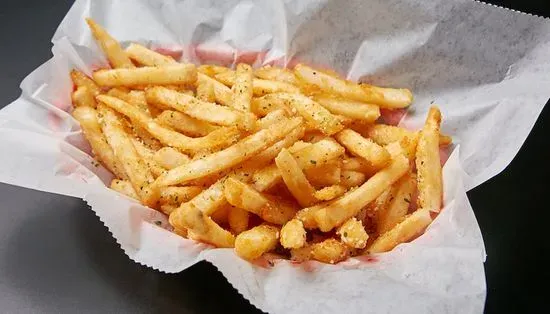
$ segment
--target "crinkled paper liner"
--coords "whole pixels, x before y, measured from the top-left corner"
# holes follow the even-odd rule
[[[39,190],[82,198],[86,201],[129,257],[138,263],[168,273],[179,272],[202,260],[212,263],[244,298],[262,311],[274,313],[342,312],[357,313],[408,313],[425,312],[448,313],[482,313],[486,291],[483,266],[485,255],[481,234],[465,192],[494,176],[509,163],[522,145],[549,96],[550,50],[550,23],[546,20],[468,0],[438,1],[405,0],[337,1],[209,1],[98,1],[84,0],[75,2],[54,36],[53,58],[38,68],[21,83],[23,95],[0,112],[0,146],[5,148],[0,157],[0,181]],[[165,216],[106,188],[113,176],[104,169],[93,165],[89,146],[81,136],[79,126],[70,115],[70,69],[77,68],[90,75],[92,69],[106,64],[83,21],[88,16],[94,18],[123,43],[138,41],[153,48],[171,52],[193,62],[224,61],[229,65],[243,59],[258,65],[263,63],[292,64],[296,60],[346,73],[347,77],[381,85],[410,87],[416,95],[415,105],[401,118],[401,126],[420,128],[432,100],[436,100],[444,115],[443,131],[453,136],[454,148],[444,167],[444,209],[422,236],[387,253],[353,258],[336,265],[326,265],[314,261],[298,264],[281,260],[252,264],[236,257],[231,249],[219,249],[179,237],[171,232]],[[260,55],[241,51],[263,51]]]

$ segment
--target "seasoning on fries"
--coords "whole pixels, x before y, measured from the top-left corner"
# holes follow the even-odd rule
[[[251,65],[240,63],[233,69],[215,65],[196,65],[180,62],[137,43],[123,47],[104,29],[90,19],[86,19],[91,31],[112,68],[95,70],[91,78],[76,69],[69,73],[76,88],[71,96],[74,108],[72,115],[81,125],[82,133],[90,144],[94,158],[113,174],[111,189],[167,215],[175,234],[223,248],[233,248],[238,256],[251,261],[275,251],[294,261],[315,260],[326,263],[337,263],[359,254],[373,254],[389,251],[401,243],[411,241],[425,230],[442,207],[442,172],[439,153],[440,146],[449,145],[453,139],[440,133],[442,118],[437,106],[430,109],[424,127],[417,131],[378,123],[382,108],[389,110],[400,110],[411,105],[413,98],[409,90],[375,86],[349,81],[331,72],[299,64],[292,69],[269,66],[253,69]]]

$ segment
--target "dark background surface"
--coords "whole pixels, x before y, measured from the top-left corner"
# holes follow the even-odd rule
[[[223,312],[260,313],[238,294],[214,267],[206,263],[200,263],[179,274],[167,275],[136,264],[127,258],[103,225],[81,200],[0,184],[0,313],[59,312],[67,313],[108,312],[148,313],[153,312],[212,313]],[[549,235],[550,210],[549,201],[550,154],[549,150],[550,110],[548,103],[525,144],[510,166],[501,174],[468,193],[483,234],[488,256],[485,266],[488,289],[486,313],[499,313],[534,312],[549,305],[547,284],[550,280]],[[0,5],[0,108],[20,96],[19,84],[24,77],[50,57],[51,37],[73,1],[4,1]],[[488,1],[495,4],[543,16],[550,17],[550,6],[546,0]]]

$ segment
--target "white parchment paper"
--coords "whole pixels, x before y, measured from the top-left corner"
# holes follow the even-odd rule
[[[22,96],[0,111],[0,181],[29,188],[84,198],[132,260],[164,272],[179,272],[204,259],[214,264],[237,290],[256,307],[270,313],[481,313],[486,292],[483,264],[485,257],[482,236],[465,192],[497,174],[507,166],[523,143],[550,95],[550,21],[468,0],[333,0],[317,1],[297,0],[231,1],[195,0],[181,1],[77,0],[53,36],[53,57],[28,76],[21,84]],[[133,41],[175,52],[183,60],[198,62],[222,61],[230,65],[242,59],[259,64],[270,62],[286,65],[298,61],[333,69],[354,80],[361,80],[379,85],[411,88],[415,95],[415,103],[400,123],[413,129],[421,126],[431,102],[437,102],[444,115],[443,132],[453,136],[454,149],[444,168],[444,209],[424,235],[385,254],[353,259],[333,266],[312,262],[297,265],[280,260],[272,267],[260,267],[237,258],[231,249],[216,249],[184,239],[165,230],[168,225],[164,215],[140,205],[106,188],[111,176],[104,168],[92,166],[88,144],[83,140],[79,126],[70,115],[70,69],[77,68],[89,74],[93,68],[106,64],[84,21],[84,17],[92,17],[124,44]]]

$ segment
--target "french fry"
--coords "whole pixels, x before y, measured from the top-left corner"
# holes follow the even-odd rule
[[[155,183],[156,186],[182,184],[191,180],[204,177],[224,170],[232,167],[252,157],[261,151],[284,137],[294,129],[302,124],[302,118],[293,118],[286,121],[283,121],[268,128],[260,131],[245,138],[233,145],[221,151],[212,154],[201,159],[195,160],[181,166],[168,171],[165,175],[159,177]]]
[[[243,232],[236,237],[235,244],[235,251],[237,255],[244,259],[251,260],[257,259],[265,253],[274,249],[278,243],[279,235],[279,228],[267,225],[261,225]]]
[[[339,184],[341,179],[341,173],[340,160],[335,159],[323,165],[317,167],[313,167],[306,170],[304,172],[309,182],[314,186],[321,187],[335,185]]]
[[[282,110],[276,110],[269,113],[257,122],[256,127],[258,129],[264,129],[275,123],[276,123],[286,118],[287,118],[287,116],[286,111]]]
[[[370,163],[375,169],[380,169],[388,165],[391,159],[389,153],[382,147],[375,143],[371,140],[363,137],[358,133],[350,129],[345,129],[335,135],[335,138],[349,151],[353,154],[363,158]]]
[[[101,127],[107,141],[117,159],[120,161],[134,189],[137,193],[144,204],[148,206],[154,206],[158,193],[150,188],[150,185],[154,180],[153,176],[143,161],[138,155],[129,136],[125,133],[121,122],[114,111],[101,103],[98,106],[98,113],[102,116]]]
[[[380,116],[380,110],[378,106],[355,101],[336,98],[324,95],[326,96],[317,96],[314,98],[317,103],[324,107],[332,113],[337,115],[341,115],[349,118],[358,120],[364,123],[374,123]]]
[[[306,246],[296,249],[291,249],[290,252],[291,255],[290,258],[291,261],[300,263],[303,262],[311,260],[311,246],[307,245],[304,245]]]
[[[159,208],[161,212],[169,216],[172,212],[176,210],[178,207],[177,205],[167,204],[161,204]],[[187,229],[175,229],[181,231],[183,230],[187,231]],[[187,237],[187,233],[186,232],[184,237]]]
[[[315,197],[319,200],[323,201],[327,201],[335,199],[343,195],[347,191],[347,187],[338,184],[334,185],[328,186],[324,188],[315,192]]]
[[[120,99],[104,95],[99,95],[97,99],[108,106],[130,118],[135,123],[139,123],[145,130],[168,146],[175,147],[183,151],[195,153],[206,150],[214,150],[218,148],[224,147],[236,140],[239,135],[238,129],[232,128],[219,129],[201,138],[191,138],[179,133],[163,127],[156,122],[141,111],[136,108],[129,105]]]
[[[340,236],[341,242],[347,245],[351,248],[361,249],[365,247],[367,243],[369,237],[363,226],[361,221],[357,220],[354,216],[345,222],[337,229],[336,234]]]
[[[329,162],[330,161],[344,154],[344,148],[334,141],[326,139],[304,148],[292,154],[300,166],[300,168],[306,170],[315,166],[320,166]],[[253,179],[255,188],[260,191],[264,191],[274,186],[274,185],[282,181],[281,173],[274,164],[254,173]]]
[[[406,173],[409,168],[409,160],[403,155],[397,155],[392,160],[391,164],[377,173],[359,187],[351,190],[338,199],[327,206],[318,210],[314,213],[315,219],[321,231],[326,232],[341,224],[348,219],[356,215],[362,208],[375,199],[386,189],[393,184]]]
[[[340,184],[345,187],[350,188],[356,187],[362,184],[367,180],[367,176],[363,173],[356,171],[348,170],[344,170],[346,171],[341,171]]]
[[[124,51],[121,47],[119,43],[112,37],[99,25],[89,18],[86,19],[86,20],[93,35],[102,50],[105,54],[110,63],[113,68],[133,68],[135,67]]]
[[[155,152],[153,158],[156,163],[160,166],[164,168],[169,170],[175,168],[184,164],[190,161],[189,157],[187,155],[183,154],[175,149],[170,147],[164,147],[159,150]]]
[[[233,247],[235,242],[235,237],[228,231],[222,228],[217,224],[201,210],[194,206],[193,200],[190,202],[184,203],[169,215],[169,222],[177,229],[186,229],[192,232],[195,239],[215,245],[215,246],[224,248]]]
[[[184,187],[166,187],[161,190],[159,202],[162,205],[168,204],[169,205],[178,206],[182,203],[188,202],[204,190],[200,187],[194,186],[186,186]]]
[[[153,157],[155,152],[150,149],[143,143],[139,140],[135,138],[131,139],[135,149],[139,156],[144,162],[155,178],[163,174],[166,170],[157,164]]]
[[[370,138],[375,142],[380,145],[384,146],[393,142],[401,141],[405,137],[412,139],[418,135],[419,131],[413,131],[400,127],[390,125],[380,124],[373,124],[363,128],[360,133],[364,136]],[[446,135],[440,134],[439,139],[439,145],[444,146],[448,145],[452,143],[452,138]]]
[[[109,145],[101,129],[100,122],[97,111],[90,107],[85,106],[74,109],[72,116],[79,122],[84,135],[90,144],[93,152],[98,160],[110,171],[117,177],[123,179],[127,179],[128,177],[121,162],[118,159]]]
[[[283,149],[275,159],[275,162],[281,174],[282,179],[292,194],[301,206],[306,207],[315,204],[317,200],[314,195],[316,191],[307,179],[300,166],[289,151]]]
[[[233,99],[233,94],[230,88],[229,88],[220,82],[202,73],[198,73],[198,77],[197,82],[198,86],[203,85],[210,85],[214,96],[214,100],[219,103],[226,106],[230,106]],[[197,90],[198,93],[198,87]]]
[[[237,235],[243,232],[248,229],[249,219],[249,212],[243,209],[236,207],[231,207],[228,214],[228,223],[230,228],[233,233]]]
[[[298,211],[296,214],[295,218],[300,220],[303,224],[305,229],[314,229],[318,228],[317,223],[315,219],[315,213],[319,210],[331,203],[328,202],[324,202],[313,206],[304,208]]]
[[[199,74],[196,84],[196,89],[197,95],[196,97],[200,100],[207,102],[211,102],[212,103],[216,101],[216,97],[215,93],[214,86],[212,83],[207,80],[201,79]]]
[[[253,91],[252,90],[252,81],[253,77],[252,72],[252,68],[246,64],[241,63],[237,65],[234,83],[231,90],[233,94],[231,105],[234,108],[241,111],[250,111],[251,107],[250,103],[251,103]]]
[[[294,69],[295,76],[304,83],[313,85],[329,93],[333,93],[349,99],[379,105],[380,107],[392,109],[407,107],[412,103],[412,93],[406,89],[396,89],[382,88],[364,84],[359,84],[344,80],[313,69],[301,64],[297,64]]]
[[[268,223],[282,225],[294,217],[297,211],[297,207],[293,204],[276,197],[261,193],[255,190],[250,186],[234,178],[228,178],[225,182],[224,192],[225,198],[231,205],[238,207],[257,215]]]
[[[79,86],[71,95],[71,99],[75,107],[86,106],[86,107],[95,108],[97,107],[97,104],[95,100],[94,96],[90,90],[85,86]]]
[[[429,112],[424,127],[421,132],[419,137],[416,155],[416,160],[418,187],[418,208],[428,210],[432,212],[439,212],[442,205],[442,171],[439,153],[439,134],[441,119],[441,113],[437,107],[432,107]]]
[[[333,115],[325,108],[306,96],[299,94],[280,93],[272,95],[273,98],[277,98],[284,102],[288,107],[292,108],[316,129],[317,129],[327,135],[331,135],[340,131],[344,128],[344,126],[337,116]]]
[[[335,239],[330,238],[322,242],[313,244],[311,247],[311,257],[316,260],[321,262],[333,264],[337,263],[346,259],[349,255],[349,251],[346,245]]]
[[[391,229],[396,225],[403,220],[407,213],[412,199],[412,196],[416,187],[416,175],[409,173],[403,177],[391,188],[396,190],[392,193],[392,197],[385,208],[377,211],[377,230],[378,234],[383,234]]]
[[[292,71],[283,68],[273,67],[269,65],[257,69],[254,71],[254,75],[259,78],[266,80],[277,81],[283,82],[294,85],[298,83]]]
[[[401,222],[385,233],[383,234],[374,241],[367,250],[369,254],[386,252],[391,250],[400,243],[406,242],[411,240],[425,230],[426,228],[432,221],[429,210],[425,210],[419,209],[407,217]]]
[[[198,67],[198,71],[210,77],[213,77],[218,74],[228,72],[233,72],[232,70],[228,68],[223,66],[213,65],[201,65]]]
[[[139,200],[139,196],[136,193],[130,182],[125,180],[113,179],[111,182],[110,188],[122,194],[134,199]]]
[[[191,117],[183,113],[176,111],[165,110],[155,118],[155,121],[160,124],[168,127],[189,136],[196,137],[205,136],[214,131],[220,128],[220,127],[211,124]]]
[[[212,103],[201,101],[191,96],[180,93],[161,87],[153,87],[146,91],[147,100],[153,103],[161,103],[166,106],[169,106],[194,118],[215,124],[228,126],[237,125],[240,129],[249,130],[253,128],[256,118],[252,113],[245,113]]]
[[[364,174],[368,177],[369,177],[373,175],[378,171],[372,166],[373,165],[362,158],[358,157],[349,157],[351,158],[347,158],[343,159],[342,164],[342,170],[345,171],[350,170],[348,171],[353,171],[360,172]]]
[[[299,93],[299,89],[295,86],[284,82],[267,80],[260,79],[254,78],[252,81],[253,94],[256,96],[261,96],[272,93]],[[213,77],[227,86],[231,87],[235,84],[236,80],[236,74],[233,70],[217,74]]]
[[[171,57],[164,55],[149,49],[141,45],[135,43],[131,43],[125,50],[128,57],[136,62],[141,65],[148,66],[162,66],[177,62]]]
[[[99,95],[101,92],[101,88],[90,78],[83,73],[75,69],[74,69],[70,71],[70,76],[73,83],[76,87],[77,89],[81,87],[85,87],[95,96]]]
[[[228,204],[220,207],[210,215],[211,219],[219,225],[227,225],[228,223],[228,219],[229,213],[231,209],[234,207]]]
[[[297,219],[293,219],[288,222],[282,227],[280,237],[280,241],[281,245],[285,248],[292,249],[297,249],[302,247],[306,245],[306,232],[301,221]]]
[[[251,104],[251,111],[258,116],[262,117],[273,111],[278,110],[283,110],[289,113],[292,113],[291,108],[280,98],[274,94],[268,94],[261,97],[256,97],[252,99]]]
[[[143,67],[130,69],[126,68],[114,69],[107,69],[99,70],[93,73],[93,78],[95,82],[101,86],[109,86],[107,87],[122,86],[153,85],[184,84],[193,84],[197,79],[196,67],[192,64],[175,64],[161,67]]]

